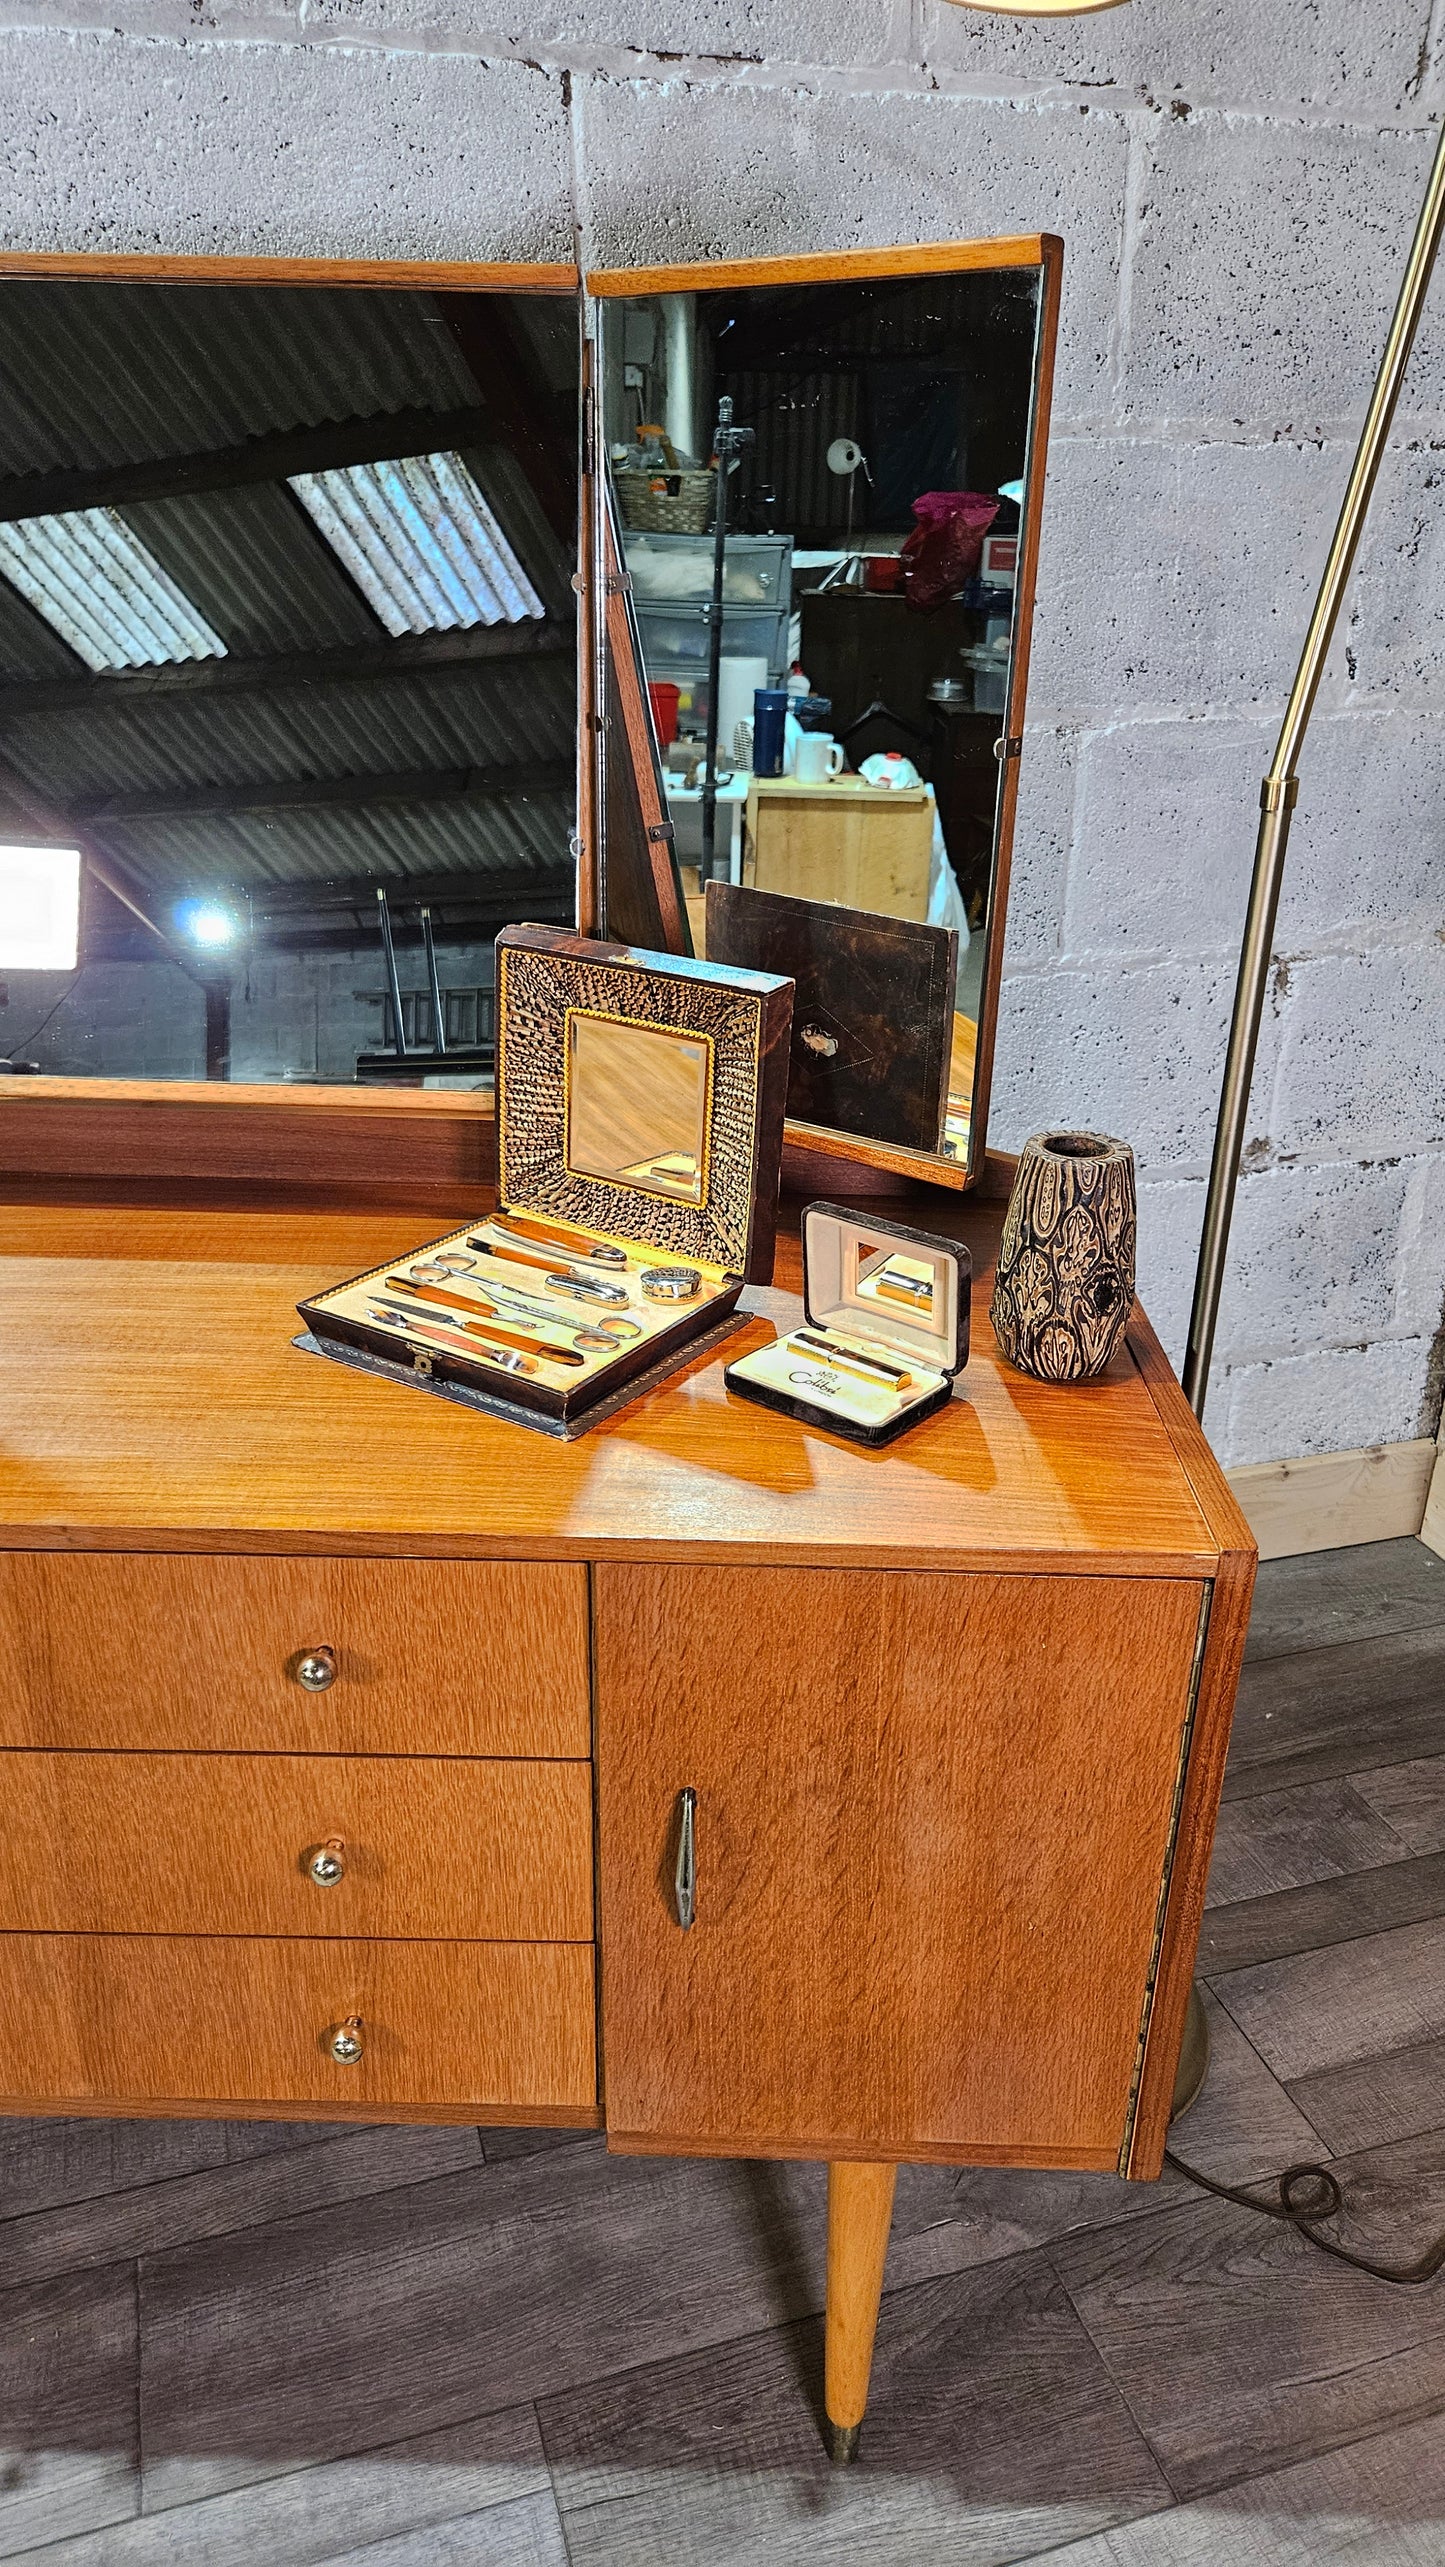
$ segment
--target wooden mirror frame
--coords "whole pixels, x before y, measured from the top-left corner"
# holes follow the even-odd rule
[[[962,1191],[982,1175],[1027,691],[1064,247],[1058,236],[1043,234],[880,250],[585,273],[590,380],[597,368],[596,306],[628,298],[744,287],[895,279],[1005,269],[1037,269],[1040,283],[1035,365],[1025,456],[1021,542],[1005,711],[1001,717],[1000,777],[987,905],[968,1156],[964,1166],[928,1152],[790,1119],[784,1128],[792,1152],[823,1165],[818,1180],[847,1188],[846,1165]],[[600,399],[586,402],[590,432],[584,484],[593,588],[607,603],[596,627],[593,702],[606,702],[608,649],[615,653],[621,739],[632,760],[640,809],[657,824],[654,754],[642,754],[650,733],[638,669],[628,665],[627,624],[603,501]],[[591,932],[607,933],[608,857],[603,826],[587,827],[579,863],[579,914]],[[598,767],[592,789],[599,822],[605,811],[606,725],[594,725]],[[668,907],[668,846],[645,863],[659,908]]]
[[[490,1094],[352,1085],[291,1087],[230,1082],[22,1076],[0,1083],[0,1177],[37,1193],[58,1182],[104,1189],[116,1179],[147,1181],[162,1191],[211,1184],[259,1198],[293,1186],[418,1202],[484,1189],[495,1167],[494,1103]],[[144,282],[580,296],[581,270],[569,263],[354,261],[169,255],[0,252],[0,281],[72,279],[120,284]],[[589,723],[578,718],[577,850],[581,867],[591,826],[593,761]],[[592,666],[591,604],[584,566],[577,585],[579,718],[588,705]]]
[[[410,1199],[486,1185],[496,1164],[493,1106],[490,1095],[409,1089],[29,1076],[0,1085],[0,1175],[39,1187],[60,1176],[82,1183],[168,1174],[165,1182],[380,1188]],[[1004,738],[1019,740],[1023,725],[1063,247],[1054,235],[1032,236],[801,258],[708,263],[672,268],[587,273],[570,263],[365,261],[94,253],[0,252],[0,280],[52,279],[583,296],[583,305],[636,294],[762,284],[896,277],[1006,266],[1041,270],[1039,341],[1025,475],[1026,497]],[[621,673],[628,617],[608,539],[595,469],[594,330],[584,328],[580,390],[576,852],[578,929],[605,933],[605,854],[601,841],[606,748],[605,695],[609,638]],[[932,1156],[799,1123],[787,1125],[792,1154],[962,1188],[982,1175],[1003,933],[990,935],[981,995],[969,1163],[961,1170]],[[989,897],[989,919],[1005,917],[1019,764],[1016,753],[1004,759]],[[633,765],[645,813],[658,790],[644,751],[649,734],[640,690],[622,679],[618,727]],[[654,877],[666,942],[669,869],[659,861]]]

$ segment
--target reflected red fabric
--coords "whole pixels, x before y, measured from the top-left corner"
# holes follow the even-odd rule
[[[957,593],[977,572],[984,538],[999,511],[998,497],[976,492],[931,492],[920,495],[912,504],[916,524],[902,548],[904,594],[910,607],[927,612]]]

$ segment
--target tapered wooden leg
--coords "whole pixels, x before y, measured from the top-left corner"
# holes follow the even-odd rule
[[[855,2460],[867,2398],[896,2181],[896,2165],[842,2161],[829,2164],[825,2374],[826,2433],[830,2456],[836,2463]]]

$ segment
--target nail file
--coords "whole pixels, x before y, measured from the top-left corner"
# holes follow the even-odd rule
[[[505,1262],[531,1268],[549,1276],[560,1271],[557,1255],[535,1254],[520,1248],[500,1246],[479,1236],[470,1236],[467,1244],[481,1254]]]
[[[493,1215],[492,1226],[503,1231],[505,1235],[535,1242],[552,1243],[566,1250],[582,1261],[622,1268],[627,1262],[625,1252],[619,1248],[558,1225],[512,1213]]]
[[[510,1329],[497,1319],[483,1326],[473,1317],[456,1323],[464,1332],[492,1342],[516,1347],[564,1366],[582,1366],[586,1357],[572,1349],[551,1344],[534,1336]],[[477,1305],[434,1286],[409,1286],[402,1277],[388,1276],[387,1290],[418,1301],[475,1311]]]
[[[565,1282],[571,1290],[589,1292],[595,1295],[610,1294],[620,1300],[626,1300],[626,1290],[620,1285],[606,1283],[600,1278],[579,1272],[557,1256],[535,1255],[523,1249],[496,1245],[479,1234],[468,1234],[468,1246],[480,1255],[539,1269],[552,1283]],[[646,1272],[670,1262],[663,1253],[650,1257],[639,1257],[635,1260]]]
[[[584,1345],[592,1354],[619,1348],[619,1337],[604,1334],[596,1327],[577,1327],[577,1322],[527,1291],[520,1291],[512,1284],[472,1284],[465,1278],[457,1278],[473,1296],[466,1308],[497,1319],[515,1319],[533,1327],[560,1327],[570,1345]],[[418,1290],[418,1278],[426,1282],[426,1273],[421,1266],[408,1267],[408,1291]],[[635,1327],[628,1333],[642,1338],[642,1327]]]
[[[444,1321],[433,1322],[405,1315],[389,1306],[375,1303],[371,1307],[374,1318],[430,1344],[465,1354],[470,1359],[489,1363],[508,1373],[530,1374],[536,1371],[535,1363],[525,1355],[509,1348],[493,1348],[468,1342],[462,1330]]]
[[[618,1353],[621,1340],[615,1333],[605,1333],[599,1326],[577,1325],[533,1296],[502,1283],[471,1282],[460,1277],[469,1299],[458,1298],[457,1307],[467,1306],[473,1313],[503,1321],[543,1325],[565,1333],[568,1344],[588,1352]],[[407,1288],[418,1292],[426,1287],[425,1269],[419,1267],[408,1270]],[[627,1334],[641,1335],[641,1327],[622,1322]]]
[[[570,1329],[572,1323],[536,1298],[501,1282],[457,1276],[446,1284],[433,1282],[423,1267],[413,1267],[401,1275],[389,1276],[388,1283],[424,1299],[440,1299],[471,1314],[508,1318],[514,1311],[532,1322],[545,1322],[559,1329]]]

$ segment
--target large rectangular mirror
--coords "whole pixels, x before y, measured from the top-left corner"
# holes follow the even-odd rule
[[[493,936],[516,920],[572,924],[575,898],[579,313],[575,271],[558,270],[556,291],[480,290],[441,270],[430,286],[33,277],[0,282],[0,848],[24,849],[0,884],[0,1067],[103,1078],[491,1085]]]
[[[599,401],[595,541],[600,583],[611,575],[603,688],[610,713],[599,926],[632,935],[637,921],[710,958],[790,974],[798,982],[788,1103],[795,1138],[825,1152],[963,1185],[981,1162],[1024,702],[1060,263],[1059,244],[1041,239],[775,264],[592,277]]]

